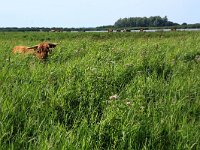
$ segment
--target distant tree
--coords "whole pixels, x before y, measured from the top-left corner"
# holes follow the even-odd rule
[[[186,23],[182,23],[183,26],[186,26],[188,24]]]
[[[163,19],[164,22],[168,22],[168,19],[166,15]]]

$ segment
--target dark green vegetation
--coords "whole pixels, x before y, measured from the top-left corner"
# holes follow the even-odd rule
[[[25,33],[0,33],[0,40],[0,149],[69,149],[73,150],[78,149],[168,149],[200,149],[200,36],[200,32],[134,33]],[[42,41],[49,41],[59,43],[47,60],[43,62],[31,56],[12,55],[11,50],[15,45],[24,45],[31,46],[37,44]],[[109,99],[116,94],[116,98]]]
[[[149,17],[137,17],[121,18],[117,20],[114,24],[113,28],[118,29],[124,29],[136,30],[141,29],[141,28],[146,30],[153,29],[192,29],[190,28],[195,29],[200,28],[200,23],[191,24],[183,23],[181,25],[168,20],[167,16],[163,17],[163,18],[159,16],[153,16]]]
[[[172,21],[168,21],[168,20],[167,16],[166,16],[162,18],[159,16],[153,16],[148,18],[146,17],[136,17],[124,18],[120,18],[120,19],[116,21],[114,25],[117,27],[162,27],[171,26],[175,26],[179,25],[179,24],[171,22]]]

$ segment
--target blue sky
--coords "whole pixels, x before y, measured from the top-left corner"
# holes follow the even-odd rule
[[[111,25],[120,18],[129,17],[141,17],[160,16],[162,17],[167,16],[169,20],[174,22],[181,23],[185,22],[190,23],[200,23],[200,0],[2,0],[0,7],[0,27],[93,27],[105,25]]]

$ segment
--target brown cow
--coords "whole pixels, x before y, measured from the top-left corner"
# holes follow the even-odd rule
[[[17,46],[13,48],[13,53],[31,54],[34,54],[37,58],[42,59],[46,59],[48,56],[49,52],[51,52],[51,48],[55,48],[57,44],[55,43],[43,42],[39,44],[32,47],[21,46]]]
[[[110,28],[106,31],[110,32],[113,32],[113,29]]]

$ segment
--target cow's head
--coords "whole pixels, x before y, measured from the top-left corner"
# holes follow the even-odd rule
[[[49,53],[51,52],[51,48],[55,48],[57,44],[55,43],[54,43],[45,42],[41,43],[32,47],[28,47],[28,49],[34,49],[36,57],[40,59],[46,59],[47,58]]]

